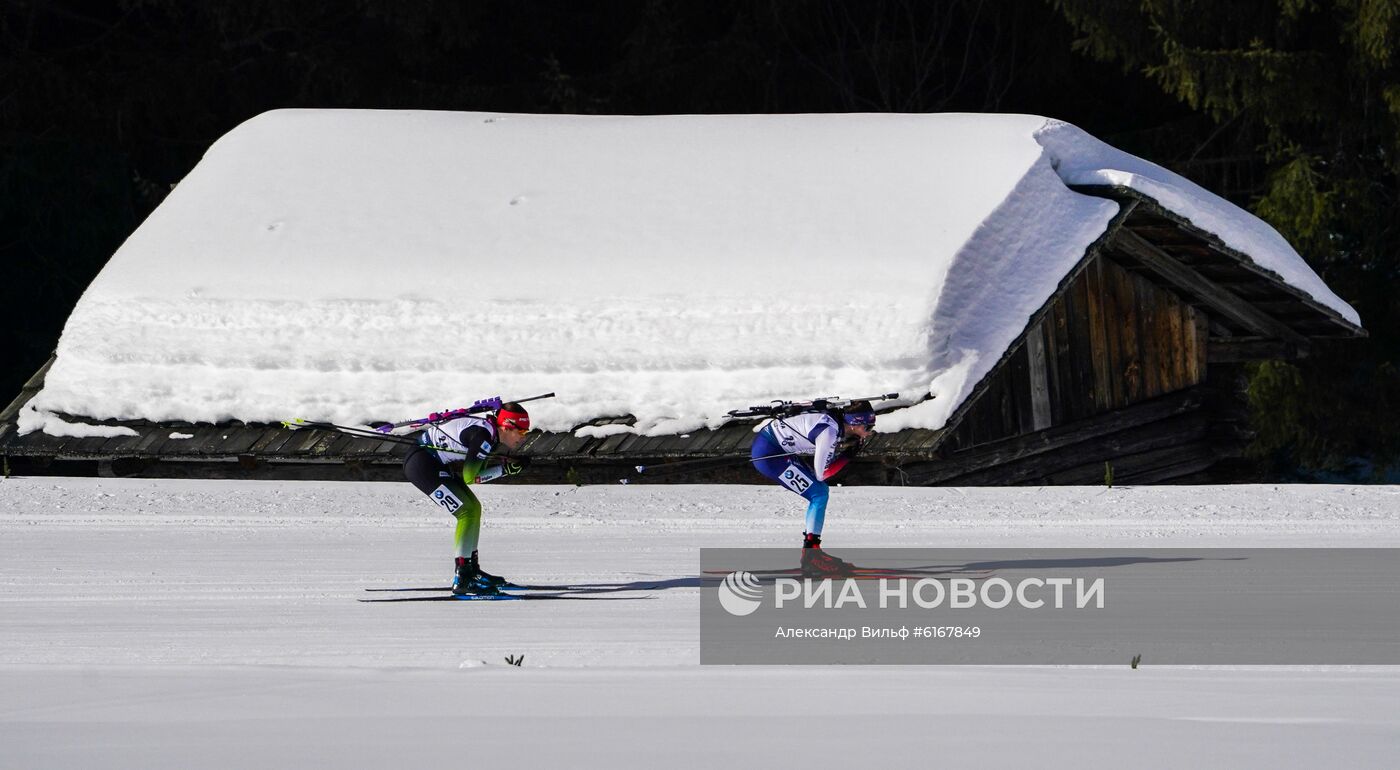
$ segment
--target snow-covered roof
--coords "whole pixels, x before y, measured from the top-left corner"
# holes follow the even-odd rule
[[[605,117],[396,111],[280,110],[256,117],[224,136],[114,256],[90,286],[68,321],[44,386],[20,421],[22,431],[53,411],[99,418],[274,421],[293,416],[350,423],[406,418],[491,395],[560,394],[533,407],[537,426],[558,430],[598,416],[634,414],[641,432],[666,433],[719,423],[726,410],[779,398],[900,392],[911,401],[930,393],[938,398],[882,419],[881,428],[941,427],[1118,212],[1117,202],[1072,191],[1067,185],[1110,184],[1139,190],[1354,323],[1359,320],[1272,228],[1237,207],[1158,166],[1115,150],[1067,123],[1026,115],[892,114]]]

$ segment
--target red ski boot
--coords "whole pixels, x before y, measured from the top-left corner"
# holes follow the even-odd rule
[[[855,566],[827,553],[821,549],[821,539],[819,535],[804,532],[804,538],[801,569],[805,578],[825,578],[851,576],[857,571]]]

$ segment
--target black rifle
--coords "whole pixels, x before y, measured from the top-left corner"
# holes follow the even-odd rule
[[[870,397],[846,399],[838,397],[826,397],[803,401],[774,401],[767,405],[751,406],[746,409],[732,410],[727,413],[731,418],[763,417],[776,418],[787,417],[806,412],[818,411],[839,410],[859,401],[872,402],[899,398],[899,393],[889,393]]]

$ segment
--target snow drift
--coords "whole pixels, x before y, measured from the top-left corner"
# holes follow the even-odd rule
[[[592,417],[633,414],[642,433],[677,432],[719,423],[728,409],[778,398],[899,391],[911,401],[930,393],[937,399],[883,419],[882,428],[941,427],[1119,210],[1113,201],[1072,192],[1066,183],[1132,186],[1209,231],[1352,321],[1357,319],[1275,231],[1240,209],[1159,167],[1113,149],[1065,123],[1022,115],[780,115],[615,117],[385,111],[281,110],[256,117],[224,136],[112,258],[70,316],[44,387],[21,419],[21,429],[42,428],[48,411],[102,418],[274,421],[291,417],[353,422],[406,418],[490,395],[519,396],[552,390],[560,396],[533,409],[538,427],[561,431]]]

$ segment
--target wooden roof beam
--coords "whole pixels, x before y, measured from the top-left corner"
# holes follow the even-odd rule
[[[1111,245],[1135,259],[1172,285],[1210,307],[1214,311],[1260,335],[1279,339],[1296,346],[1301,353],[1307,350],[1310,344],[1307,338],[1284,323],[1253,306],[1249,302],[1178,261],[1127,228],[1121,228],[1116,232]]]
[[[1164,208],[1154,199],[1128,187],[1112,185],[1071,185],[1071,189],[1084,194],[1100,196],[1120,201],[1129,200],[1139,203],[1131,225],[1138,223],[1157,226],[1164,222],[1169,223],[1194,238],[1201,244],[1248,272],[1317,313],[1338,330],[1339,334],[1311,334],[1310,337],[1342,338],[1365,337],[1369,335],[1364,328],[1346,319],[1336,310],[1320,303],[1305,292],[1284,282],[1278,274],[1257,265],[1249,257],[1226,245],[1216,236],[1197,227],[1181,216]]]

